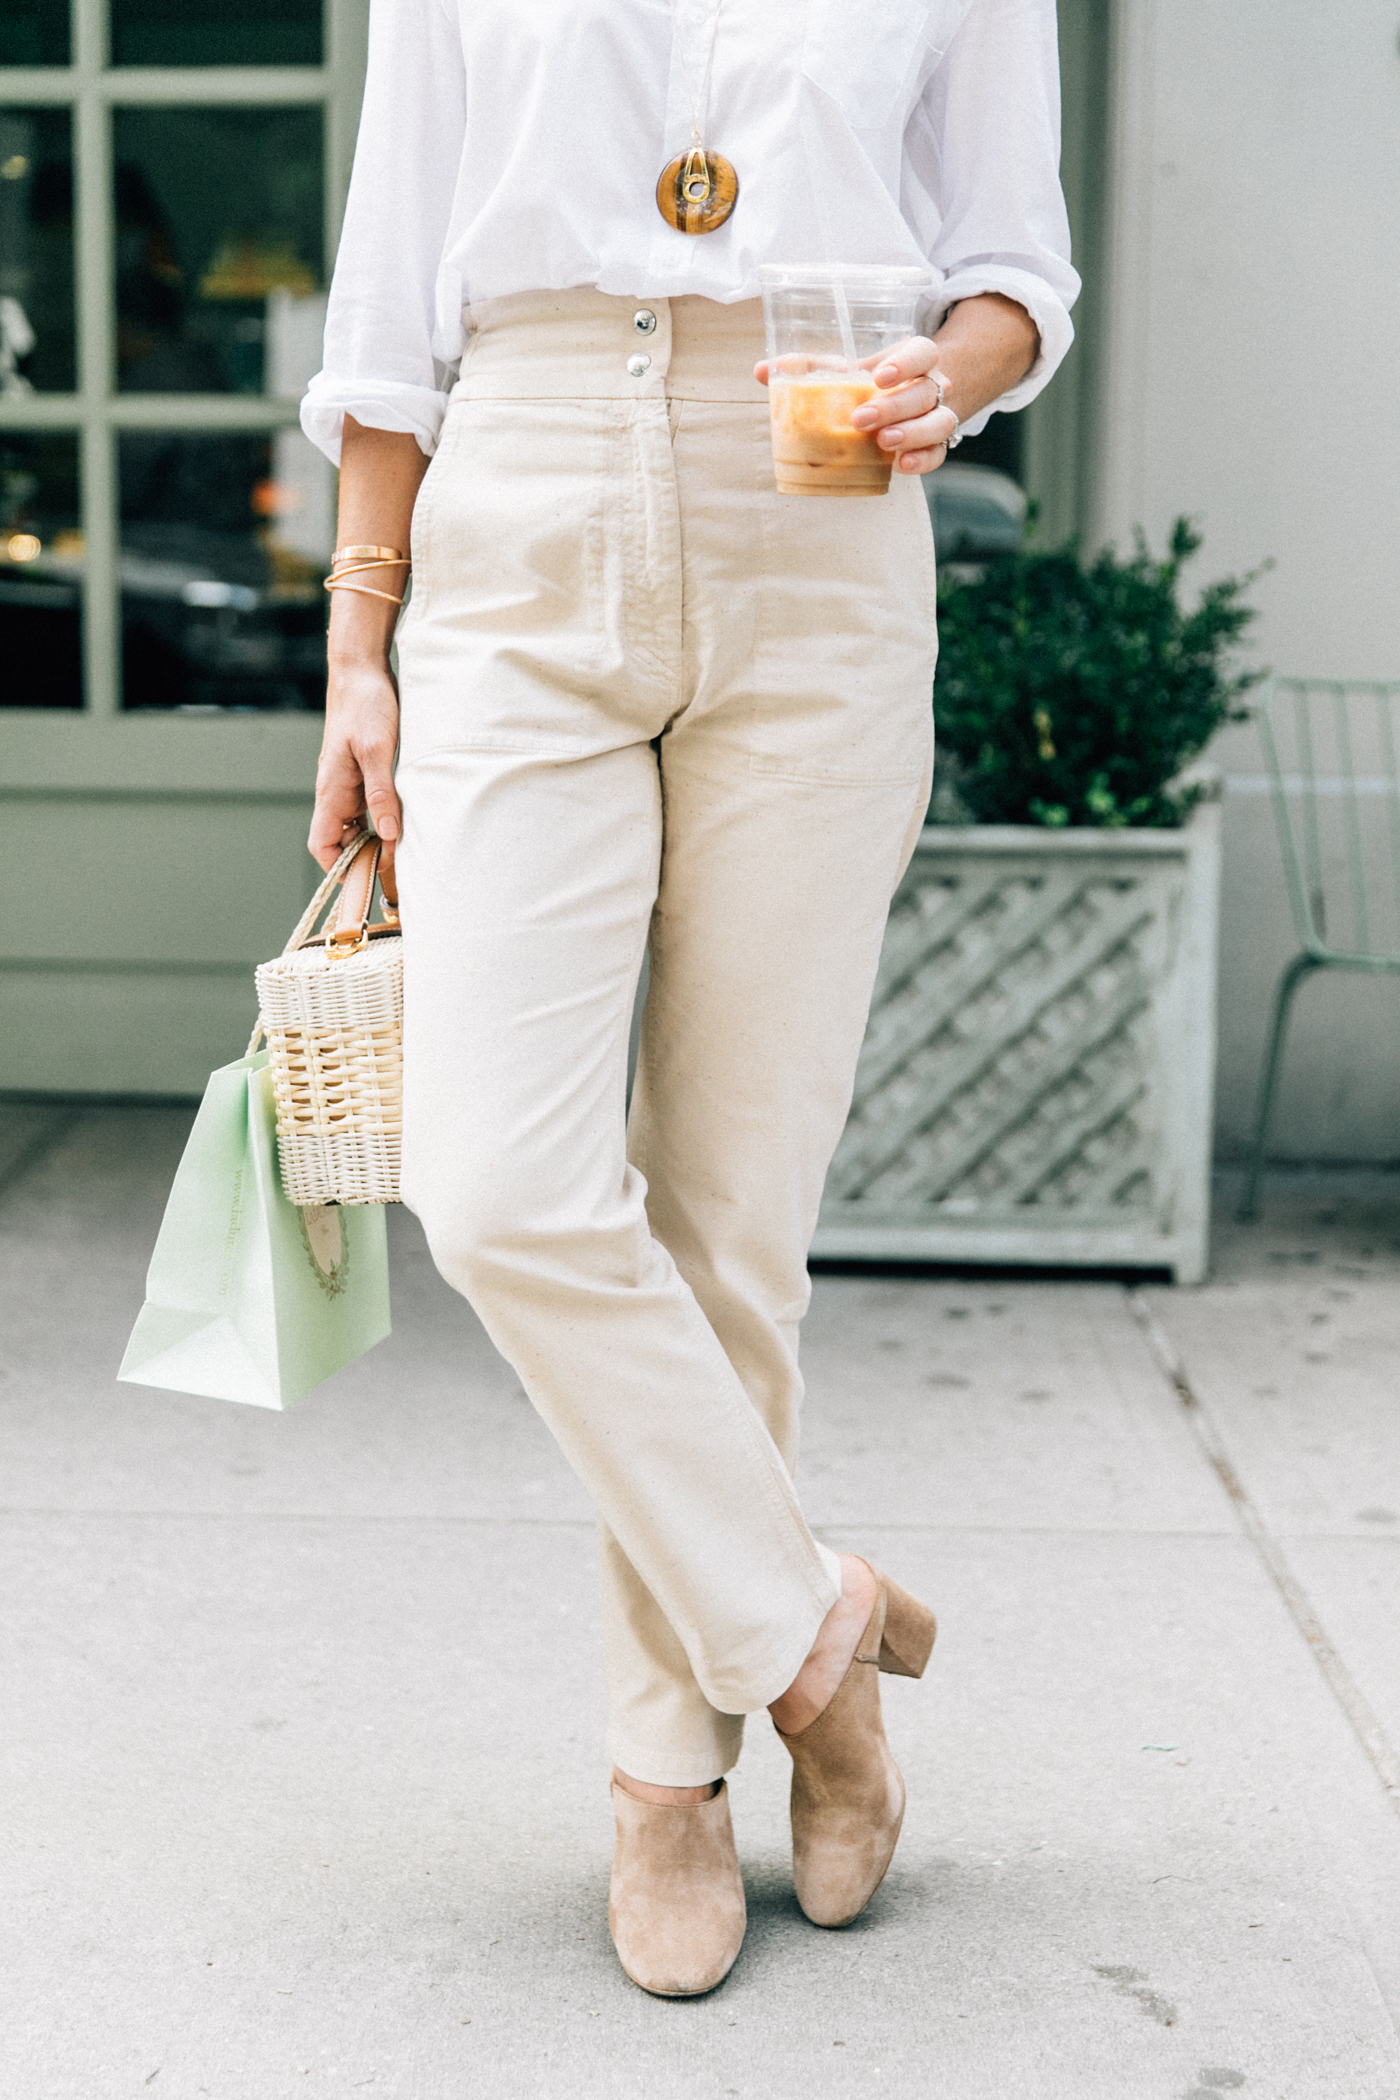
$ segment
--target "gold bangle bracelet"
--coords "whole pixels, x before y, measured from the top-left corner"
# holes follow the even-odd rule
[[[407,558],[398,549],[375,545],[352,545],[335,549],[331,558],[332,566],[347,560],[369,561],[376,565],[410,565]]]
[[[368,587],[340,581],[334,578],[327,578],[322,586],[328,593],[340,589],[347,590],[363,595],[370,595],[400,607],[405,603],[405,599]]]
[[[332,575],[337,578],[376,569],[381,566],[400,565],[411,567],[410,563],[397,563],[393,564],[374,562],[357,562],[344,564],[338,568],[333,568]]]

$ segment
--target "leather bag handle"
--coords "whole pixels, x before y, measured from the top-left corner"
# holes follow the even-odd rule
[[[323,879],[283,950],[288,954],[320,937],[312,932],[329,897],[338,886],[342,893],[322,935],[330,956],[355,953],[370,936],[369,920],[376,880],[380,880],[383,903],[382,924],[387,928],[398,929],[397,891],[391,877],[387,883],[382,880],[382,841],[373,833],[364,832],[351,841]]]
[[[377,838],[366,840],[344,874],[336,906],[325,928],[325,943],[329,954],[345,955],[359,948],[366,939],[376,880],[382,855],[382,844]]]
[[[316,937],[312,931],[329,897],[338,886],[343,886],[343,895],[323,935],[329,956],[356,953],[369,939],[372,931],[398,931],[397,888],[391,876],[386,883],[382,878],[382,842],[374,833],[358,833],[342,852],[331,870],[325,875],[284,948],[284,954],[310,944]],[[383,904],[381,925],[371,930],[368,923],[376,878],[380,879]],[[252,1058],[264,1033],[260,1015],[244,1056]]]

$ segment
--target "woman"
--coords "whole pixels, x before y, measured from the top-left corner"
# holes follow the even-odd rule
[[[931,782],[935,571],[920,474],[939,467],[959,433],[1033,397],[1066,350],[1076,285],[1059,187],[1054,0],[892,0],[867,18],[819,0],[374,0],[365,104],[320,373],[302,421],[342,470],[327,717],[310,848],[324,867],[365,812],[398,852],[406,957],[404,1190],[445,1277],[468,1297],[598,1503],[617,1832],[609,1922],[626,1973],[658,1995],[712,1989],[739,1953],[745,1910],[724,1785],[748,1714],[767,1706],[793,1757],[794,1877],[806,1915],[829,1926],[857,1916],[887,1870],[904,1793],[882,1733],[877,1667],[922,1674],[932,1614],[863,1561],[816,1544],[793,1492],[806,1260],[825,1171],[846,1113],[889,901],[924,816]],[[859,412],[897,468],[888,497],[841,503],[777,495],[769,451],[757,267],[798,260],[929,265],[933,335],[906,341],[875,374],[883,395]],[[629,1022],[644,951],[651,971],[631,1113],[623,1130]],[[402,715],[388,659],[412,527],[413,595],[398,636]]]

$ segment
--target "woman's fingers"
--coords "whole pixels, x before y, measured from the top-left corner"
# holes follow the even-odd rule
[[[894,464],[897,471],[904,474],[921,475],[935,471],[945,463],[947,456],[947,448],[941,444],[929,450],[905,451],[898,455]]]
[[[952,411],[944,408],[908,421],[880,429],[876,434],[879,448],[894,455],[894,462],[901,472],[928,472],[941,463],[946,453],[948,440],[956,433],[956,419]]]
[[[933,371],[938,363],[937,346],[927,337],[914,336],[893,347],[880,361],[869,360],[876,384],[883,389],[904,385]]]
[[[397,840],[400,826],[400,802],[393,781],[392,768],[396,742],[394,736],[376,728],[357,741],[354,749],[364,786],[364,800],[377,834],[386,841]]]
[[[852,414],[852,424],[860,430],[876,430],[893,423],[904,423],[913,417],[923,415],[937,408],[941,375],[935,374],[891,392],[885,392],[862,403]]]
[[[881,448],[897,453],[907,449],[928,449],[946,444],[955,433],[957,419],[950,408],[936,408],[929,413],[898,421],[878,430],[876,436]]]
[[[393,738],[371,731],[359,738],[339,740],[323,749],[318,779],[315,809],[308,841],[309,851],[323,868],[329,868],[367,813],[373,828],[388,845],[397,840],[401,826],[401,808],[392,778]]]
[[[385,842],[396,840],[401,826],[401,813],[392,773],[398,730],[397,693],[386,665],[332,667],[327,725],[317,772],[316,805],[308,843],[312,856],[328,869],[366,815]]]
[[[363,779],[346,741],[338,738],[324,745],[318,767],[315,808],[307,845],[313,857],[323,869],[329,869],[346,844],[365,807]]]

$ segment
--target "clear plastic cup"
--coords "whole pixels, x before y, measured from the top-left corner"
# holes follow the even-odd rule
[[[765,315],[773,454],[778,490],[788,494],[854,496],[886,493],[893,465],[872,434],[856,430],[849,421],[855,408],[878,392],[870,371],[892,347],[915,332],[919,304],[933,285],[929,273],[916,267],[796,264],[762,266],[759,271]]]

